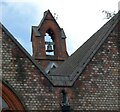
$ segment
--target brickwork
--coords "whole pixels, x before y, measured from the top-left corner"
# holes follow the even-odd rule
[[[118,35],[115,35],[111,34],[105,42],[97,52],[97,53],[87,66],[84,71],[79,78],[79,81],[75,82],[75,85],[73,86],[77,87],[75,91],[80,94],[76,94],[79,103],[79,101],[80,101],[79,105],[75,105],[76,110],[79,106],[79,109],[83,109],[105,110],[119,110],[119,105],[120,107],[119,100],[119,79],[118,81],[120,74],[120,51],[119,46],[120,38]],[[117,34],[117,32],[115,33]]]
[[[68,56],[68,54],[66,48],[66,41],[65,39],[66,37],[63,38],[62,35],[63,37],[63,29],[61,29],[54,18],[49,10],[47,11],[46,11],[41,22],[39,26],[33,26],[36,28],[32,28],[35,30],[32,30],[32,41],[33,57],[35,58],[36,62],[40,64],[43,68],[44,69],[48,66],[49,62],[56,62],[58,65],[62,63]],[[55,54],[52,56],[48,56],[46,55],[45,42],[45,35],[48,29],[50,29],[52,31],[53,35],[53,37],[55,45],[55,52],[54,50]],[[36,37],[35,32],[37,32],[38,33]],[[39,34],[39,38],[38,36]]]
[[[7,31],[3,31],[2,41],[1,46],[2,44],[2,50],[0,51],[2,54],[2,61],[0,57],[0,62],[2,62],[2,78],[9,86],[15,93],[20,99],[26,110],[30,111],[37,110],[35,111],[50,110],[48,111],[57,110],[61,111],[61,106],[60,106],[62,99],[62,95],[61,93],[62,89],[65,89],[71,109],[71,110],[76,111],[74,110],[89,111],[119,111],[120,104],[119,101],[119,86],[120,64],[120,38],[117,27],[108,37],[94,56],[85,68],[78,78],[71,87],[61,87],[53,86],[53,85],[49,80],[44,72],[38,67],[30,55],[29,57],[28,55],[24,49],[18,44],[17,40],[13,40],[10,36],[12,36],[5,32]]]
[[[2,79],[2,29],[0,27],[0,82]],[[0,91],[0,94],[2,94],[2,91]],[[0,102],[1,104],[1,100]]]
[[[13,42],[8,36],[3,36],[3,45],[2,43],[3,49],[2,55],[3,55],[2,63],[3,75],[2,73],[3,80],[7,82],[16,92],[18,96],[20,96],[22,102],[25,106],[27,110],[49,110],[51,106],[53,110],[60,106],[56,103],[54,102],[57,102],[57,99],[55,95],[54,94],[54,90],[51,89],[51,84],[42,74],[35,66],[25,55],[24,53],[20,53],[21,51]],[[12,49],[16,49],[14,48],[18,49],[17,52],[18,53],[13,54]]]

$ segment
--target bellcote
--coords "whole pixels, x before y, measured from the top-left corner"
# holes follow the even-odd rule
[[[32,33],[31,40],[32,42],[33,56],[36,60],[43,60],[41,61],[45,60],[50,61],[52,60],[57,61],[65,60],[68,56],[68,54],[66,48],[66,36],[64,31],[62,27],[61,29],[59,25],[57,22],[50,11],[51,10],[46,10],[48,11],[45,11],[42,19],[39,25],[37,26],[32,26]]]

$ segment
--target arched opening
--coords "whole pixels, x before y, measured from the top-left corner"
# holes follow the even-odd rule
[[[46,55],[54,56],[55,54],[55,47],[54,38],[54,34],[51,29],[48,29],[45,34],[45,45]]]
[[[24,108],[21,102],[12,90],[6,85],[2,83],[0,83],[0,91],[2,91],[0,94],[0,98],[2,106],[2,108],[1,106],[2,112],[6,112],[11,110],[11,111],[15,110],[13,111],[19,111],[24,112],[25,109]]]

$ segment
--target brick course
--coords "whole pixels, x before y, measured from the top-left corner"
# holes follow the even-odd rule
[[[97,52],[85,69],[79,78],[80,79],[76,81],[74,86],[76,86],[77,91],[78,95],[76,95],[80,101],[81,104],[80,109],[103,110],[119,110],[119,106],[120,106],[118,102],[119,96],[119,80],[118,80],[120,73],[119,75],[120,67],[120,54],[118,50],[118,36],[109,36],[107,40],[105,42]],[[77,106],[76,108],[78,108]]]
[[[119,111],[120,104],[119,101],[119,86],[120,64],[120,36],[116,35],[119,29],[117,31],[118,25],[114,30],[108,37],[94,56],[85,68],[73,85],[74,86],[68,87],[58,87],[53,86],[53,85],[45,75],[27,55],[23,51],[12,39],[5,31],[3,31],[2,42],[2,49],[1,51],[2,55],[2,59],[0,59],[0,62],[2,62],[2,79],[14,90],[16,94],[20,99],[26,110],[30,111],[35,110],[50,110],[48,111],[57,110],[61,110],[60,103],[61,105],[62,97],[61,90],[64,89],[66,90],[69,102],[72,110],[75,111],[75,110],[82,111]],[[115,30],[115,34],[113,33]]]

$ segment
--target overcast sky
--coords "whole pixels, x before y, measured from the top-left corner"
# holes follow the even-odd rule
[[[58,15],[58,19],[56,20],[60,26],[62,28],[63,28],[67,37],[66,41],[67,43],[67,48],[69,55],[73,53],[78,48],[89,38],[104,24],[108,21],[105,17],[105,16],[102,12],[102,10],[106,10],[111,12],[116,11],[117,14],[118,10],[118,2],[119,0],[73,0],[2,0],[0,4],[1,9],[0,10],[0,20],[2,23],[12,34],[23,46],[30,54],[32,54],[31,41],[30,43],[31,35],[31,26],[38,26],[42,18],[45,11],[49,9],[54,16],[54,12]]]

